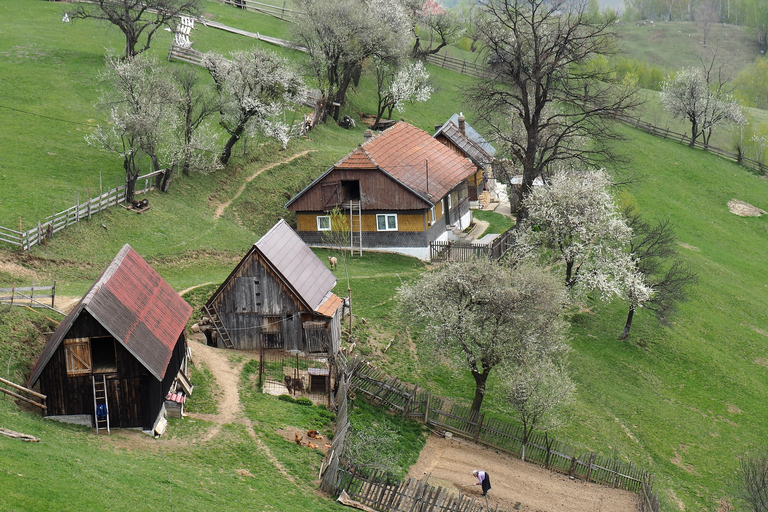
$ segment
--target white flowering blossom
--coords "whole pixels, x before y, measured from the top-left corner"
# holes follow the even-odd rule
[[[393,66],[385,61],[377,60],[375,62],[378,86],[378,103],[377,116],[374,126],[379,122],[386,112],[390,119],[393,111],[403,112],[407,103],[421,102],[428,101],[434,89],[429,80],[429,74],[421,61],[410,62],[398,67]]]
[[[239,51],[231,53],[229,60],[215,54],[207,54],[203,60],[203,65],[207,68],[215,82],[220,101],[221,126],[229,133],[230,137],[221,155],[222,164],[226,164],[231,154],[232,147],[245,134],[261,133],[270,137],[275,137],[285,146],[288,140],[288,127],[281,121],[285,110],[299,102],[306,96],[306,90],[299,75],[285,60],[269,52],[257,49],[249,51]]]
[[[541,259],[547,264],[563,265],[566,285],[573,293],[582,293],[594,290],[599,291],[603,300],[618,297],[632,300],[639,304],[647,300],[652,291],[638,270],[632,255],[627,250],[631,235],[631,230],[619,213],[608,191],[609,179],[604,171],[579,172],[572,170],[560,170],[545,184],[535,187],[524,201],[530,215],[522,224],[516,244],[517,256],[523,259]]]
[[[686,68],[667,78],[662,85],[661,102],[668,113],[674,117],[686,120],[691,123],[691,147],[701,134],[704,138],[704,143],[708,144],[712,128],[720,124],[736,124],[740,125],[746,123],[746,117],[740,105],[734,97],[723,90],[722,84],[712,84],[710,78],[710,74],[706,69],[694,68]]]

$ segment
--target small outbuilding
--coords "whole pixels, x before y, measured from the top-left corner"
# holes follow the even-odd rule
[[[47,416],[107,429],[117,427],[161,431],[164,425],[164,410],[165,398],[175,385],[177,377],[187,383],[185,374],[188,354],[185,326],[193,310],[154,269],[127,243],[85,295],[54,332],[38,359],[28,384],[47,396]]]
[[[338,352],[341,335],[341,318],[343,300],[332,292],[337,282],[336,277],[282,218],[258,241],[253,245],[227,278],[206,303],[205,309],[211,319],[223,347],[238,349],[278,349],[283,351],[333,355]]]

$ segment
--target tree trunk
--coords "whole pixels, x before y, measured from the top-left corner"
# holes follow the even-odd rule
[[[240,139],[243,129],[244,128],[240,127],[233,132],[228,140],[222,153],[220,157],[221,163],[224,165],[226,165],[232,154],[232,150],[235,145]]]
[[[627,339],[630,333],[633,318],[635,310],[635,306],[630,306],[625,326],[623,330],[622,334],[620,338],[622,341]]]
[[[172,175],[175,166],[166,169],[165,173],[162,176],[162,180],[159,187],[162,192],[167,192],[169,188]]]
[[[698,125],[696,121],[692,121],[691,136],[691,140],[689,144],[690,147],[693,147],[698,134]]]
[[[474,416],[478,414],[483,400],[486,387],[486,383],[488,376],[488,372],[484,373],[480,373],[476,371],[471,371],[476,383],[476,387],[475,394],[471,407],[471,412]]]
[[[576,281],[572,279],[573,268],[574,262],[572,261],[566,261],[566,269],[565,284],[569,289],[572,288]]]

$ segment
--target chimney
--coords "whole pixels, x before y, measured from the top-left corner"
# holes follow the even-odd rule
[[[459,113],[458,120],[458,126],[459,130],[462,135],[466,136],[465,127],[465,118],[463,115],[463,113]]]
[[[370,129],[366,129],[364,133],[364,143],[366,143],[370,140],[374,138],[374,132],[371,130]]]

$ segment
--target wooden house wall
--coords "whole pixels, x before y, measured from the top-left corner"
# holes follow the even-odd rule
[[[263,316],[279,317],[281,321],[281,334],[286,349],[302,350],[301,304],[272,272],[266,268],[258,253],[252,250],[236,273],[228,281],[217,298],[214,305],[236,349],[258,349]]]
[[[335,182],[356,180],[360,182],[361,206],[363,210],[380,210],[384,211],[401,210],[413,210],[429,208],[431,205],[400,184],[377,169],[334,169],[288,207],[293,212],[308,211],[328,211],[343,200],[340,186],[335,200],[332,205],[322,195],[335,188],[330,185]]]
[[[150,429],[161,409],[165,396],[185,356],[186,347],[182,333],[163,382],[158,381],[121,343],[115,341],[115,358],[117,372],[106,373],[107,391],[111,426],[125,428],[140,427],[144,429]],[[88,375],[71,377],[67,375],[64,344],[62,341],[42,372],[39,380],[40,391],[47,395],[48,415],[94,415],[92,376]],[[86,311],[82,311],[64,338],[75,338],[109,336],[109,333]]]

